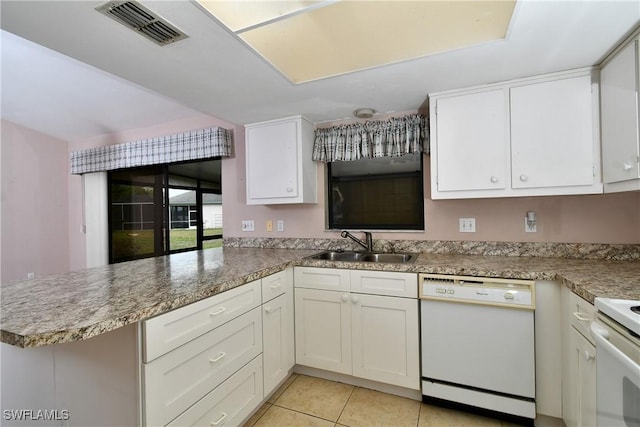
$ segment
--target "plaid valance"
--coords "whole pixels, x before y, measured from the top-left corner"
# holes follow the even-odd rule
[[[419,115],[410,115],[404,117],[392,118],[382,121],[367,121],[363,123],[355,123],[320,129],[316,129],[313,153],[313,160],[326,162],[341,161],[351,161],[366,158],[400,156],[406,154],[424,152],[429,153],[429,135],[426,117]]]
[[[231,156],[233,140],[233,134],[232,130],[215,127],[166,136],[71,152],[71,174],[78,174],[134,167],[203,159],[215,157],[227,157]]]

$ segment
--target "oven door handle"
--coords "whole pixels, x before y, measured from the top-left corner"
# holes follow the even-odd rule
[[[605,351],[613,356],[618,361],[630,372],[636,372],[640,367],[630,358],[617,348],[608,340],[609,336],[609,331],[596,322],[592,322],[590,326],[591,334],[596,343],[597,349]]]

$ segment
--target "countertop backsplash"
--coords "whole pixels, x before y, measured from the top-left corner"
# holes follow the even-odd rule
[[[376,239],[374,233],[374,251],[390,252],[392,243],[397,252],[410,252],[444,254],[499,256],[534,257],[629,261],[640,261],[640,244],[608,244],[586,243],[556,243],[510,242],[458,241],[389,240]],[[224,237],[224,246],[229,247],[294,249],[327,250],[363,250],[360,246],[346,239],[298,238]]]

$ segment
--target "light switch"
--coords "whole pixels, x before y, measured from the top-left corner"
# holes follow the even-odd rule
[[[462,232],[476,232],[476,225],[475,218],[459,218],[459,231]]]

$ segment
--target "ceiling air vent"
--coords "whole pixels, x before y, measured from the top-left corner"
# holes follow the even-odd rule
[[[95,9],[110,17],[160,45],[163,46],[188,37],[188,36],[169,23],[146,8],[136,1],[111,1]]]

